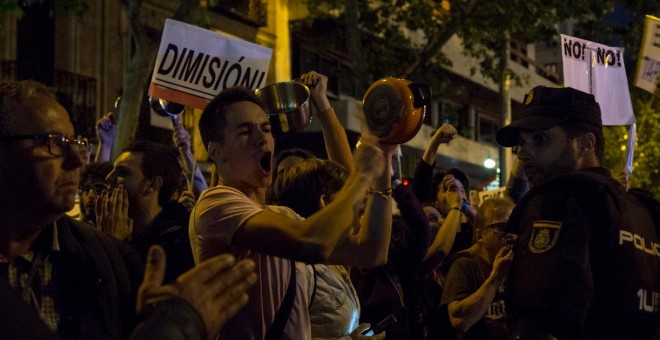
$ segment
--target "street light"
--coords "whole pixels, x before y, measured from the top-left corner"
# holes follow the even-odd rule
[[[496,161],[490,156],[485,159],[483,164],[485,168],[490,169],[494,168],[496,165]]]

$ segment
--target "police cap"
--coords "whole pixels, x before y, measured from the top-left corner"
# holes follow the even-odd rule
[[[519,144],[519,134],[521,130],[527,130],[548,129],[561,123],[568,122],[583,122],[602,127],[601,110],[593,95],[569,87],[563,88],[552,88],[541,86],[536,86],[524,98],[522,111],[519,119],[500,129],[496,135],[497,143],[505,147],[511,147]]]

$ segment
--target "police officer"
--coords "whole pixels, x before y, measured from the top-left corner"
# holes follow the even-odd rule
[[[647,196],[626,191],[602,165],[604,145],[600,107],[592,95],[570,88],[536,87],[525,96],[520,118],[499,130],[496,137],[498,144],[507,147],[520,146],[519,156],[532,189],[520,200],[509,221],[508,231],[519,235],[514,250],[515,255],[507,282],[506,305],[515,327],[516,337],[520,339],[651,339],[659,326],[660,290],[660,245],[658,239],[658,202]]]

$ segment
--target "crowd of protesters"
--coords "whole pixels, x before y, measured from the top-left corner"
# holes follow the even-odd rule
[[[110,154],[116,131],[114,113],[105,114],[96,125],[99,143],[93,162],[89,162],[91,147],[86,139],[77,137],[69,117],[49,88],[34,81],[0,83],[0,316],[0,338],[7,339],[371,339],[660,339],[660,205],[647,191],[620,184],[602,165],[604,145],[600,107],[593,96],[570,88],[535,87],[526,95],[520,117],[497,132],[497,142],[504,147],[519,147],[505,196],[473,204],[469,201],[470,180],[462,170],[436,163],[439,147],[448,148],[459,132],[451,125],[443,125],[432,135],[409,186],[393,175],[392,166],[399,145],[383,143],[364,128],[359,145],[352,149],[326,93],[328,77],[312,71],[299,78],[309,89],[316,117],[321,123],[328,159],[320,159],[300,147],[275,154],[276,137],[261,99],[252,91],[238,86],[221,91],[205,108],[197,125],[214,170],[207,183],[192,157],[190,134],[176,121],[172,146],[137,140],[112,160]]]

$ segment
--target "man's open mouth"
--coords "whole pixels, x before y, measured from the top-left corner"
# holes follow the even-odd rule
[[[266,152],[261,158],[259,163],[261,168],[265,173],[270,174],[270,173],[272,169],[272,152]]]

